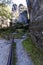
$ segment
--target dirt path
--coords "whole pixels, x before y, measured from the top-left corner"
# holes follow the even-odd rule
[[[14,40],[16,43],[16,51],[17,57],[17,61],[16,65],[34,65],[30,57],[27,56],[27,54],[23,48],[22,43],[23,39],[14,39]]]

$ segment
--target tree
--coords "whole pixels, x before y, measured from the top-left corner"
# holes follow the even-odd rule
[[[11,0],[0,0],[2,3],[7,3],[7,4],[11,3]]]
[[[11,10],[9,6],[3,3],[0,3],[0,16],[5,16],[7,18],[11,19]]]

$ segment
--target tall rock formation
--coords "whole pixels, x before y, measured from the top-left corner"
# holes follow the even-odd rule
[[[39,48],[43,49],[43,0],[26,0],[28,8],[28,10],[30,17],[30,24],[29,28],[31,33],[32,41],[33,39],[34,43],[36,43],[38,47],[41,47]],[[31,4],[29,4],[30,1]]]
[[[19,16],[18,7],[16,4],[13,4],[12,9],[12,22],[13,24],[17,22]]]
[[[30,16],[30,20],[33,21],[38,20],[39,21],[43,20],[43,0],[26,0],[28,8],[28,9]]]
[[[20,4],[19,7],[19,22],[26,23],[27,23],[27,8],[22,4]]]

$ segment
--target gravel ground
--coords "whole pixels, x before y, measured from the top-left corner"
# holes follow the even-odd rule
[[[22,43],[23,39],[14,39],[14,40],[16,43],[16,50],[17,60],[16,65],[34,65],[30,57],[28,56],[27,55],[27,54],[24,49],[22,45]]]
[[[9,54],[11,47],[11,46],[10,42],[4,39],[0,39],[0,65],[7,65],[8,61]]]

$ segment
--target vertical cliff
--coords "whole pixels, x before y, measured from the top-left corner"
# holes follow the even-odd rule
[[[33,41],[35,40],[33,39],[37,40],[35,41],[38,46],[39,47],[43,48],[43,0],[26,0],[27,4],[28,10],[30,17],[30,27],[29,25],[30,32],[32,36],[31,36]],[[31,4],[29,4],[30,1]],[[34,39],[33,38],[34,36]]]
[[[43,20],[43,0],[26,0],[28,8],[28,9],[30,16],[30,20],[32,21],[39,20],[39,21]]]

